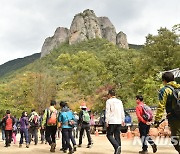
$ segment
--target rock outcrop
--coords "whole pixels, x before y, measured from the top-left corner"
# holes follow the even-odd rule
[[[107,17],[99,17],[98,19],[101,30],[102,38],[104,38],[113,43],[114,44],[116,44],[116,30],[114,26],[111,22]]]
[[[74,44],[82,41],[99,37],[100,38],[102,38],[101,30],[100,28],[98,19],[95,14],[94,11],[88,10],[86,10],[82,13],[80,13],[75,16],[72,22],[70,29],[70,33],[69,44]]]
[[[116,30],[114,26],[111,22],[107,17],[97,17],[94,12],[95,11],[91,10],[88,9],[84,11],[83,12],[76,15],[75,16],[70,27],[70,31],[69,29],[60,27],[55,31],[54,36],[46,38],[41,51],[41,57],[42,57],[50,53],[51,50],[57,47],[61,44],[65,42],[69,42],[70,45],[78,43],[82,41],[84,41],[95,38],[102,38],[106,39],[114,44],[117,44],[119,48],[124,48],[128,49],[128,45],[126,36],[127,35],[122,32],[116,34]]]
[[[116,37],[116,43],[119,48],[122,48],[129,49],[128,42],[127,43],[127,38],[126,34],[121,31],[121,32],[118,33]]]
[[[42,57],[50,53],[51,50],[58,47],[61,44],[68,41],[69,39],[69,35],[70,33],[68,29],[66,28],[61,27],[57,28],[53,36],[51,37],[46,38],[44,43],[42,47],[41,53],[41,57]]]

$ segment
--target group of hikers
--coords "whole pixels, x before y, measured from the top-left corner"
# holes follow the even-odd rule
[[[28,148],[31,141],[31,137],[33,136],[35,144],[35,146],[38,142],[38,138],[37,133],[40,125],[41,139],[43,143],[45,139],[49,143],[50,147],[50,152],[55,152],[56,146],[56,133],[59,128],[61,128],[62,136],[62,146],[60,150],[65,153],[69,150],[69,154],[75,153],[77,146],[76,141],[74,137],[78,135],[72,135],[75,127],[80,126],[79,140],[78,147],[82,147],[82,137],[85,130],[87,135],[88,141],[87,148],[91,148],[93,142],[90,133],[90,114],[87,109],[87,105],[80,105],[81,110],[77,119],[74,114],[66,102],[62,101],[60,103],[61,110],[58,112],[56,108],[56,101],[50,101],[50,107],[46,108],[40,117],[33,109],[31,114],[28,116],[26,111],[23,112],[21,117],[19,121],[21,138],[20,136],[19,148],[22,147],[24,137],[26,141],[26,147]],[[154,122],[155,127],[158,127],[162,119],[165,109],[167,114],[168,123],[171,130],[171,141],[177,152],[180,154],[180,84],[177,84],[174,80],[174,75],[170,72],[166,72],[162,74],[162,80],[164,87],[160,89],[159,94],[159,103],[157,107],[157,111],[154,120],[153,119],[153,115],[148,111],[148,107],[143,101],[143,95],[137,95],[135,99],[136,105],[136,113],[138,121],[140,136],[142,143],[142,150],[138,152],[141,154],[148,154],[148,147],[147,142],[151,145],[154,153],[156,153],[158,147],[148,134],[153,121]],[[108,98],[106,102],[105,117],[105,121],[107,129],[107,137],[114,149],[114,154],[120,154],[122,145],[121,144],[120,132],[122,127],[125,126],[125,116],[123,104],[121,100],[116,97],[115,90],[111,89],[108,92]],[[5,126],[5,147],[9,147],[14,133],[14,126],[17,122],[16,118],[12,117],[9,110],[7,110],[6,115],[2,120],[0,124]],[[40,124],[37,122],[40,121]]]
[[[162,120],[161,120],[165,110],[167,114],[167,117],[166,115],[171,132],[171,142],[173,145],[176,151],[180,154],[180,84],[175,83],[174,75],[170,72],[166,72],[162,74],[162,81],[164,86],[160,89],[159,94],[159,105],[158,103],[156,115],[154,119],[154,126],[157,127],[159,126]],[[121,126],[125,126],[125,117],[123,105],[121,100],[117,98],[116,99],[115,91],[113,90],[109,90],[108,94],[109,98],[106,102],[106,112],[105,117],[106,115],[107,137],[108,139],[113,146],[114,148],[114,154],[120,154],[121,152],[121,143],[120,134]],[[147,142],[152,146],[153,152],[154,153],[158,152],[157,151],[157,146],[148,134],[153,121],[153,117],[149,111],[150,111],[149,107],[143,102],[143,96],[141,95],[137,95],[135,99],[136,99],[136,114],[138,119],[138,123],[141,141],[142,141],[142,150],[138,152],[141,154],[148,154],[148,147]]]
[[[87,148],[91,148],[92,144],[92,140],[90,134],[90,124],[92,120],[90,117],[90,111],[88,110],[86,105],[80,106],[81,110],[78,117],[77,112],[73,112],[68,106],[68,105],[65,101],[61,101],[60,104],[61,109],[59,112],[56,108],[56,101],[52,100],[51,99],[50,106],[43,111],[42,115],[39,116],[37,112],[33,108],[30,115],[28,116],[27,112],[23,111],[20,119],[19,120],[12,116],[9,110],[6,111],[6,115],[3,118],[0,123],[2,130],[2,139],[5,140],[5,147],[10,147],[12,140],[16,143],[16,135],[19,130],[20,134],[19,148],[23,146],[23,141],[25,138],[26,148],[29,148],[33,136],[34,144],[37,145],[38,143],[38,132],[40,128],[41,143],[47,142],[50,146],[50,152],[55,152],[56,146],[56,137],[60,134],[56,133],[61,129],[62,137],[62,148],[59,150],[67,153],[71,154],[75,152],[77,147],[75,137],[77,138],[79,130],[79,142],[78,147],[82,147],[82,139],[84,135],[85,130],[87,135],[88,141]],[[70,142],[70,141],[72,142],[72,147]]]

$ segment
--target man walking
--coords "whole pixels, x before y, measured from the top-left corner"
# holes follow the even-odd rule
[[[12,139],[12,134],[13,126],[15,122],[13,116],[12,118],[10,110],[7,110],[6,112],[6,116],[2,119],[1,123],[4,123],[5,125],[5,139],[6,137],[5,147],[9,147],[11,143]]]
[[[79,143],[79,145],[77,146],[81,147],[82,145],[82,139],[84,132],[85,129],[86,131],[87,136],[88,140],[88,143],[87,148],[91,148],[92,144],[92,140],[90,134],[90,116],[87,110],[87,108],[84,102],[83,105],[80,106],[82,110],[80,111],[79,115],[79,119],[78,124],[80,127]]]
[[[58,122],[60,122],[62,127],[62,143],[63,151],[66,152],[68,148],[69,150],[69,154],[75,153],[73,152],[76,151],[76,143],[74,137],[72,135],[72,128],[74,124],[74,120],[75,120],[74,116],[72,112],[68,107],[66,102],[61,101],[60,104],[61,108],[61,112],[58,117]],[[70,139],[71,140],[73,144],[73,149],[70,143]]]
[[[33,135],[34,138],[34,142],[36,146],[38,142],[38,136],[39,122],[39,116],[37,112],[36,113],[35,109],[32,109],[31,112],[29,119],[30,128],[29,129],[29,145],[31,143],[32,137]]]
[[[55,139],[57,128],[57,110],[55,109],[56,103],[56,101],[52,100],[51,99],[50,107],[46,109],[45,108],[45,112],[43,116],[42,127],[43,130],[45,125],[45,136],[46,140],[49,144],[51,147],[50,152],[55,152],[56,144],[56,139]]]
[[[148,154],[147,148],[148,150],[147,142],[145,141],[148,141],[150,145],[151,145],[153,149],[153,153],[155,153],[157,151],[157,147],[153,140],[152,140],[148,134],[150,129],[151,122],[147,121],[143,118],[143,113],[144,115],[143,108],[144,105],[143,100],[143,96],[139,95],[137,95],[136,98],[136,102],[137,104],[136,109],[136,113],[138,120],[139,124],[139,128],[140,136],[142,143],[142,151],[139,151],[140,154]]]
[[[173,97],[173,93],[174,89],[180,89],[180,84],[177,84],[174,80],[174,75],[170,72],[164,72],[166,73],[162,74],[162,81],[164,85],[164,86],[159,92],[159,103],[155,119],[155,124],[158,126],[162,117],[164,113],[165,108],[166,110],[167,116],[169,127],[170,125],[171,133],[171,141],[177,152],[178,151],[180,153],[180,113],[179,115],[180,111],[179,112],[180,106],[179,102],[180,98],[180,92],[179,90],[179,94],[177,97],[179,96],[176,101]]]
[[[115,151],[114,154],[120,154],[121,152],[121,145],[120,132],[120,128],[122,124],[124,127],[124,118],[125,120],[124,108],[121,100],[117,99],[115,95],[115,91],[113,90],[109,90],[108,93],[108,98],[109,98],[106,102],[106,116],[105,120],[107,128],[107,137],[110,142],[113,146]]]

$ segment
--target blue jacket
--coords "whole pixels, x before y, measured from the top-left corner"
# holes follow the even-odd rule
[[[68,125],[68,121],[70,120],[74,120],[75,122],[75,118],[72,112],[73,111],[69,111],[71,110],[67,107],[64,107],[61,111],[61,113],[59,113],[58,119],[59,120],[57,121],[62,123],[62,128],[72,128],[72,126]]]

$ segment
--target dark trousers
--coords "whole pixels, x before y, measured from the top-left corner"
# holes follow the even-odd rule
[[[69,132],[69,136],[71,143],[72,141],[73,146],[77,145],[76,144],[76,142],[74,136],[72,134],[73,129],[70,134]],[[64,136],[63,137],[63,132],[62,135],[62,148],[66,150],[67,150],[66,144],[66,140]]]
[[[62,131],[62,137],[64,141],[64,145],[63,146],[65,150],[69,149],[69,151],[72,151],[72,146],[71,148],[70,140],[72,136],[72,128],[63,128]]]
[[[150,125],[148,125],[142,122],[139,123],[139,128],[140,136],[142,144],[142,150],[145,151],[146,151],[148,147],[147,144],[147,140],[148,142],[151,146],[155,144],[154,142],[148,134],[150,129]]]
[[[115,150],[115,154],[116,152],[118,147],[121,146],[120,132],[121,124],[109,124],[109,126],[107,128],[107,135],[106,135],[108,139],[113,146]]]
[[[1,129],[2,135],[2,140],[5,140],[5,130],[3,129]]]
[[[12,130],[5,130],[5,134],[6,142],[5,141],[6,146],[9,146],[11,144],[12,138]]]
[[[29,140],[28,129],[24,129],[26,128],[20,130],[20,140],[19,144],[23,144],[23,138],[25,137],[26,144],[30,143],[29,142]]]
[[[46,126],[45,136],[46,140],[49,144],[50,146],[52,143],[56,143],[55,136],[56,136],[57,126]]]
[[[40,128],[42,129],[40,129],[41,141],[44,142],[45,138],[45,129]]]
[[[171,142],[175,148],[177,152],[178,151],[180,154],[180,120],[168,120],[169,125],[171,130]]]
[[[82,124],[81,126],[79,140],[79,145],[83,144],[82,143],[82,139],[84,131],[85,129],[86,131],[86,132],[88,140],[88,145],[91,145],[92,144],[92,140],[90,134],[90,125],[88,124]]]
[[[31,143],[32,135],[34,137],[34,141],[36,146],[38,142],[38,127],[30,127],[29,130],[29,143]]]

